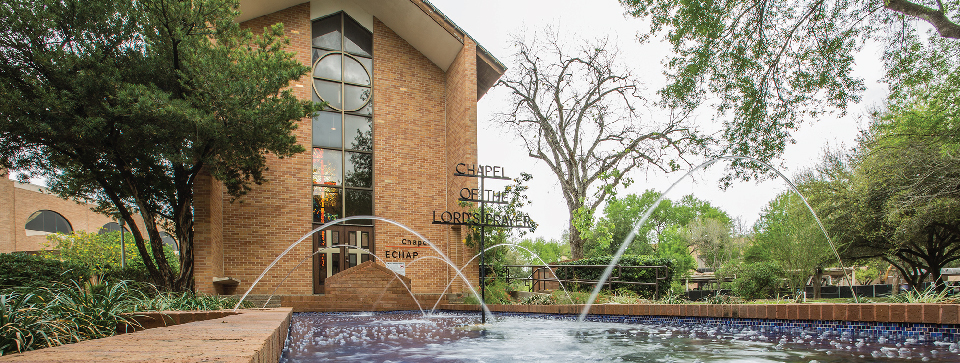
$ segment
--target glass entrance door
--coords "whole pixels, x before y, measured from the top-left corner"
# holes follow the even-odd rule
[[[321,294],[325,293],[324,281],[328,277],[367,261],[373,258],[370,254],[375,253],[375,245],[373,235],[373,227],[365,226],[351,226],[333,226],[314,234],[314,279],[314,293]]]

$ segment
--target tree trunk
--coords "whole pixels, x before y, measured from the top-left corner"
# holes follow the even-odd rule
[[[899,273],[895,276],[894,282],[893,280],[892,290],[891,294],[894,295],[898,295],[900,292],[901,277]]]
[[[813,299],[821,299],[821,286],[822,280],[823,270],[819,265],[815,271],[813,285]]]
[[[575,260],[582,259],[584,256],[583,245],[583,241],[580,232],[574,225],[572,217],[569,226],[569,242],[571,249],[572,259]]]

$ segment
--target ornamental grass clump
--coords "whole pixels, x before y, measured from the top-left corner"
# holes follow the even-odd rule
[[[52,313],[62,317],[72,319],[76,324],[77,332],[83,339],[95,339],[115,335],[118,324],[138,325],[131,317],[124,314],[134,310],[135,304],[139,297],[139,293],[131,289],[127,280],[116,283],[107,282],[99,284],[86,283],[82,285],[74,282],[70,285],[66,285],[56,290],[52,290]]]
[[[890,298],[890,302],[897,303],[957,303],[960,297],[956,296],[949,296],[949,290],[945,289],[941,291],[937,291],[934,285],[932,285],[922,291],[910,290],[900,294],[891,296]]]
[[[10,293],[8,294],[0,294],[0,356],[75,342],[82,339],[76,332],[76,325],[70,320],[51,314],[50,303],[31,293]]]
[[[139,300],[134,303],[135,311],[182,311],[205,310],[214,310],[233,309],[239,299],[231,297],[212,296],[188,292],[182,293],[177,293],[173,292],[163,293],[158,292],[153,296],[148,296]],[[253,307],[252,303],[246,301],[240,307],[247,308]]]
[[[8,289],[6,293],[0,295],[0,355],[16,353],[91,339],[96,339],[116,335],[118,326],[140,326],[135,319],[135,312],[142,311],[197,310],[217,310],[233,308],[237,299],[191,293],[177,293],[161,292],[153,285],[128,281],[92,283],[72,281],[60,283],[47,287],[20,287]],[[244,303],[242,307],[252,307],[251,303]]]

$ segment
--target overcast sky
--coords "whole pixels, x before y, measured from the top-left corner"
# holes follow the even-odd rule
[[[589,39],[609,36],[620,47],[623,61],[634,70],[644,84],[648,95],[652,96],[665,83],[662,62],[669,53],[669,47],[658,40],[640,45],[635,36],[647,30],[646,22],[624,15],[624,8],[615,0],[578,1],[508,0],[466,1],[458,0],[429,0],[440,10],[509,68],[513,62],[509,39],[516,34],[529,34],[552,26],[568,38],[579,37]],[[504,166],[509,176],[515,176],[522,170],[534,175],[528,195],[533,204],[526,210],[540,226],[534,235],[549,239],[560,238],[568,223],[567,209],[555,176],[542,164],[529,157],[518,140],[502,127],[491,122],[494,113],[510,108],[504,89],[494,88],[479,102],[479,163]],[[846,117],[826,116],[805,124],[794,136],[796,143],[788,147],[782,159],[785,174],[789,175],[816,164],[825,147],[849,147],[854,145],[859,130],[866,125],[866,112],[882,103],[887,87],[877,82],[882,73],[878,51],[868,48],[857,57],[856,74],[865,79],[868,88],[861,103],[850,107]],[[686,194],[692,194],[715,205],[750,225],[754,223],[769,200],[786,188],[784,181],[742,182],[724,191],[717,187],[725,164],[721,163],[698,175],[695,181],[683,181],[668,197],[675,200]],[[621,193],[642,193],[645,189],[665,190],[686,171],[668,174],[651,170],[634,173],[635,184]],[[715,116],[707,109],[697,115],[696,120],[701,128],[714,130],[719,127],[710,123]]]

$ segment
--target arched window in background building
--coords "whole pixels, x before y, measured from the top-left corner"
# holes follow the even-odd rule
[[[48,210],[39,210],[31,215],[27,220],[25,227],[27,236],[55,233],[63,233],[67,234],[72,233],[73,229],[68,220],[60,214],[56,212]]]
[[[165,245],[171,248],[174,252],[179,252],[179,248],[178,244],[176,240],[173,236],[166,232],[161,231],[160,234],[161,239],[164,245]]]
[[[105,224],[99,229],[98,234],[104,234],[112,232],[121,232],[121,225],[115,222],[110,222]],[[129,233],[129,230],[124,227],[123,229],[125,233]]]

